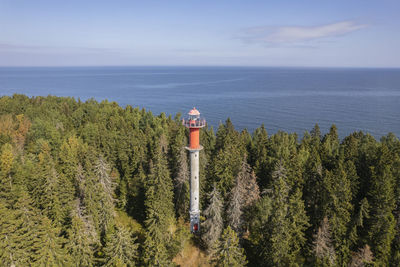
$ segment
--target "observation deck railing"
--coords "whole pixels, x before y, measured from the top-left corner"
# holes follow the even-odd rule
[[[182,122],[182,123],[185,127],[192,128],[201,128],[205,126],[206,124],[206,120],[204,119],[191,120],[187,120],[183,119]]]

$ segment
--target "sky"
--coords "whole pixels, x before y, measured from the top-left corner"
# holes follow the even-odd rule
[[[254,66],[327,67],[400,67],[400,0],[395,0],[201,0],[148,0],[134,1],[70,0],[66,1],[44,0],[0,0],[0,66],[159,66]]]

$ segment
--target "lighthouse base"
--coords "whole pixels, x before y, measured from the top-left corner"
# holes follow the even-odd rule
[[[200,211],[193,211],[195,212],[190,211],[190,225],[191,233],[195,233],[195,234],[200,232]]]

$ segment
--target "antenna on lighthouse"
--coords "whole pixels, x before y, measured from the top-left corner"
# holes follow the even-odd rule
[[[188,114],[188,119],[183,119],[183,125],[188,128],[190,132],[189,137],[189,146],[185,148],[189,151],[190,155],[190,208],[189,212],[190,216],[190,228],[192,233],[198,233],[200,230],[200,220],[199,197],[199,151],[203,149],[203,148],[200,144],[199,134],[200,136],[200,129],[204,127],[206,123],[205,119],[200,117],[200,112],[194,107]]]

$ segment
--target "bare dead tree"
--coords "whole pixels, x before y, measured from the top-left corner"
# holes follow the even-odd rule
[[[363,248],[360,248],[358,252],[353,254],[351,262],[349,266],[352,267],[363,267],[367,265],[365,264],[369,264],[373,263],[373,254],[371,250],[369,245],[366,244]]]
[[[104,191],[109,201],[114,202],[113,193],[113,188],[114,184],[109,173],[110,173],[110,168],[108,164],[102,156],[100,156],[97,161],[96,165],[95,166],[95,170],[98,180]]]
[[[231,190],[230,200],[227,211],[228,222],[231,227],[234,231],[240,235],[242,233],[243,225],[243,197],[240,193],[240,185],[238,184]]]
[[[336,255],[335,250],[332,244],[331,234],[330,229],[329,222],[327,217],[324,217],[320,227],[319,227],[317,232],[314,236],[313,246],[313,250],[316,258],[324,263],[326,260],[329,265],[333,265],[336,259]]]

